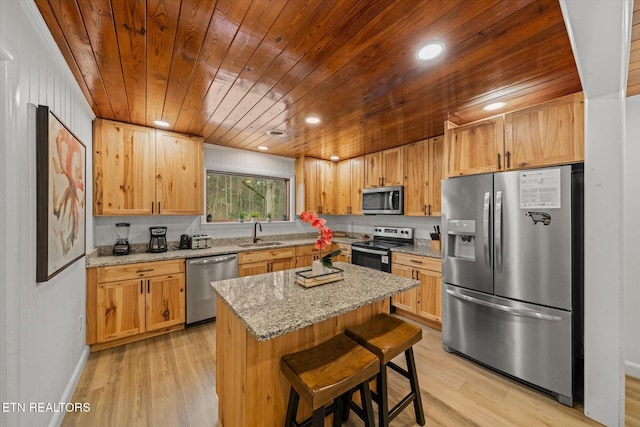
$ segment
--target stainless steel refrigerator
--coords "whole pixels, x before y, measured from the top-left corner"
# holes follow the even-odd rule
[[[442,276],[442,340],[445,351],[461,353],[474,360],[555,395],[561,403],[572,407],[573,400],[581,394],[582,382],[583,230],[583,165],[565,166],[451,178],[442,182],[443,271]]]

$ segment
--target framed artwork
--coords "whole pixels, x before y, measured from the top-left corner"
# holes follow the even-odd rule
[[[36,234],[37,238],[36,249],[36,281],[41,282],[49,280],[85,254],[86,210],[85,203],[86,167],[86,146],[45,106],[38,106],[36,114],[37,224]]]

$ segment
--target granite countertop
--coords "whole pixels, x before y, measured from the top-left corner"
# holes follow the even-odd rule
[[[146,253],[147,244],[132,244],[132,252],[127,255],[115,256],[111,255],[111,246],[96,248],[86,255],[86,267],[88,268],[146,262],[161,261],[165,260],[194,258],[226,254],[292,247],[316,243],[316,233],[306,235],[290,235],[266,236],[260,240],[260,246],[243,247],[238,245],[251,244],[251,238],[240,238],[212,239],[212,248],[200,249],[180,249],[177,242],[168,242],[168,251],[159,253]],[[363,237],[334,237],[333,242],[350,244],[359,241],[363,241]]]
[[[304,269],[288,270],[213,282],[211,286],[241,321],[257,341],[265,341],[325,320],[392,296],[420,285],[420,281],[406,278],[375,270],[337,261],[334,266],[344,270],[344,280],[309,288],[304,288],[296,283],[296,272]]]
[[[428,240],[426,244],[419,243],[411,246],[407,246],[391,248],[391,252],[405,253],[409,254],[429,257],[441,259],[441,250],[431,248],[429,241]]]

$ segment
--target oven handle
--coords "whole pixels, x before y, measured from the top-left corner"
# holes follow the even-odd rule
[[[379,255],[388,255],[388,252],[386,251],[377,250],[352,246],[352,252],[355,251],[372,254]]]

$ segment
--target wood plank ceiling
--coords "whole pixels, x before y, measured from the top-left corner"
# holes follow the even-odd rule
[[[202,136],[207,143],[252,150],[265,145],[272,154],[294,157],[303,155],[347,158],[442,134],[445,119],[463,123],[494,115],[481,110],[486,103],[505,100],[509,111],[582,90],[558,0],[191,0],[36,0],[36,4],[97,117],[151,126],[156,118],[169,122],[172,130]],[[444,55],[431,62],[417,62],[415,52],[422,44],[436,40],[445,43]],[[310,114],[321,118],[321,124],[309,125],[303,120]],[[268,130],[284,131],[285,137],[270,137]]]

